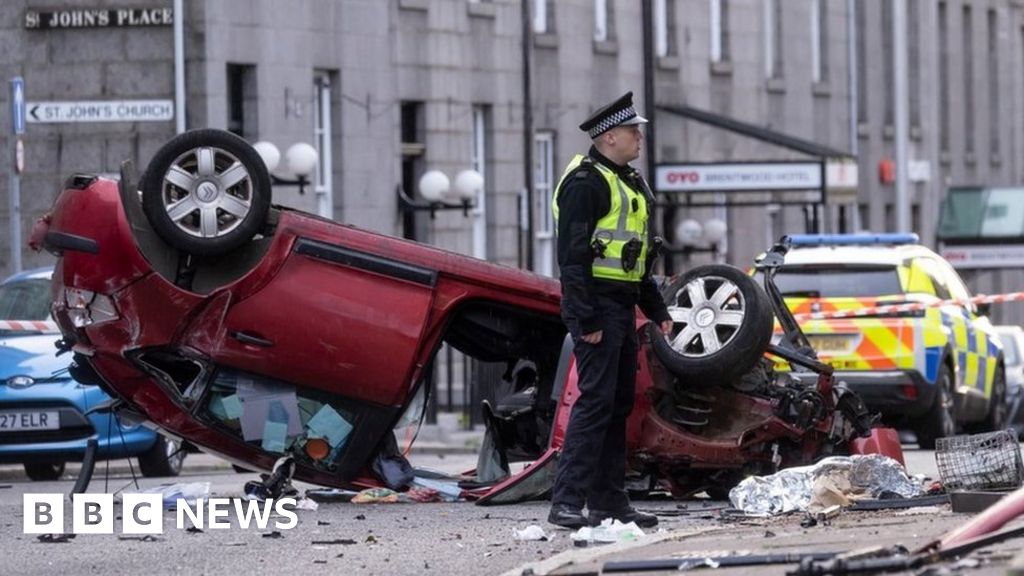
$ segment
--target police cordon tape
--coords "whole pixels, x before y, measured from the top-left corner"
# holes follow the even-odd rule
[[[56,323],[52,321],[11,320],[7,321],[0,320],[0,331],[33,332],[37,332],[45,334],[50,334],[59,333],[59,329]]]
[[[971,303],[978,304],[1003,303],[1017,301],[1024,301],[1024,292],[1014,292],[998,295],[980,295],[967,299],[949,299],[930,302],[917,302],[878,306],[865,308],[824,312],[818,312],[794,314],[796,321],[837,319],[896,314],[918,311],[928,308],[939,307],[951,305],[965,306]]]

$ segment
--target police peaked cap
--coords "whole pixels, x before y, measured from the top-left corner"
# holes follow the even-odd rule
[[[631,90],[611,103],[594,112],[590,117],[579,126],[582,131],[587,132],[592,139],[615,127],[648,123],[647,119],[637,114],[632,101],[633,94]]]

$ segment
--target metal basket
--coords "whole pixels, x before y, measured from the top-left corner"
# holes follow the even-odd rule
[[[1016,434],[1013,430],[1002,430],[995,432],[939,438],[936,442],[935,456],[940,478],[948,491],[959,490],[998,490],[1019,488],[1024,482],[1024,464]]]

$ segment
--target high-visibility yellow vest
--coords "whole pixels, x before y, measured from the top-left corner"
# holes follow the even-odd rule
[[[649,210],[645,196],[642,192],[634,189],[625,182],[612,170],[598,162],[592,162],[592,166],[602,175],[607,182],[611,200],[609,212],[598,220],[591,240],[599,242],[606,247],[602,256],[595,255],[592,266],[592,277],[623,281],[639,282],[644,276],[647,256],[649,248],[647,234]],[[576,155],[565,169],[552,200],[552,210],[556,225],[559,215],[558,196],[562,191],[566,178],[572,174],[585,158],[581,155]],[[636,237],[643,245],[634,268],[629,271],[624,270],[622,263],[622,251],[627,242]]]

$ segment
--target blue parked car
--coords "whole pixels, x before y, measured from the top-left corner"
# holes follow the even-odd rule
[[[39,321],[49,321],[52,268],[40,268],[11,276],[0,285],[0,321],[0,463],[22,463],[29,478],[33,480],[56,480],[62,475],[67,461],[82,461],[89,438],[98,440],[97,459],[137,457],[142,474],[146,476],[177,476],[185,456],[178,443],[136,423],[121,422],[109,412],[85,414],[89,409],[109,400],[109,396],[97,386],[79,383],[68,373],[72,354],[57,356],[55,342],[60,336],[55,330],[46,330]],[[9,324],[13,321],[38,321],[15,329]]]

